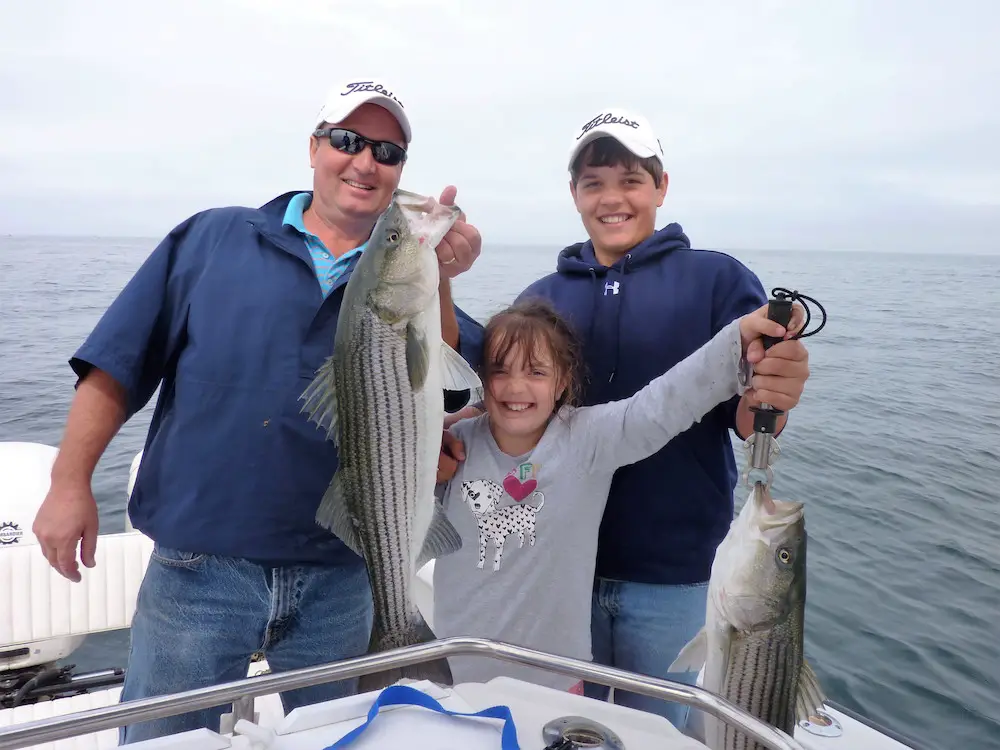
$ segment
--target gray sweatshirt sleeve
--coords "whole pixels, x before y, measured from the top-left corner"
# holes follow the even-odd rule
[[[746,390],[739,382],[739,371],[742,349],[738,320],[734,320],[700,348],[628,399],[577,409],[572,415],[571,431],[574,449],[580,451],[581,458],[598,470],[613,471],[619,467],[639,461],[657,452],[673,438],[698,422],[717,405]]]

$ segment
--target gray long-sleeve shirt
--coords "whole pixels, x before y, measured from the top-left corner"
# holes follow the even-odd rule
[[[434,629],[438,638],[464,635],[490,638],[579,659],[591,660],[591,601],[599,529],[613,475],[617,468],[649,457],[718,404],[744,391],[739,382],[741,344],[738,319],[720,331],[712,340],[628,399],[584,408],[564,407],[551,421],[538,445],[528,454],[515,457],[502,453],[492,435],[486,414],[454,424],[450,431],[464,442],[466,457],[450,482],[437,488],[447,515],[464,540],[461,550],[436,560],[434,570]],[[485,681],[501,674],[560,689],[569,689],[577,680],[519,665],[475,657],[454,657],[449,661],[456,682]]]

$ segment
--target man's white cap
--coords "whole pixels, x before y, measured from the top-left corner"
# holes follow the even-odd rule
[[[580,152],[597,138],[609,136],[617,140],[640,159],[656,156],[664,165],[664,155],[660,142],[648,121],[642,116],[621,108],[606,108],[581,125],[575,134],[569,160],[570,168]]]
[[[407,146],[412,139],[411,127],[402,103],[397,97],[394,90],[384,80],[359,78],[344,81],[330,88],[324,104],[318,113],[316,125],[326,122],[332,124],[340,123],[360,106],[366,103],[376,104],[388,110],[397,120],[402,130]]]

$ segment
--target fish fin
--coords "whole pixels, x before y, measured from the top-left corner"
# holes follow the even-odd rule
[[[706,630],[703,626],[698,632],[681,650],[678,655],[668,669],[669,672],[687,672],[692,671],[697,672],[705,663],[707,658],[708,642]]]
[[[806,719],[811,715],[815,714],[816,710],[822,708],[826,700],[825,694],[815,673],[807,661],[803,660],[800,670],[799,676],[798,691],[796,699],[796,720]]]
[[[418,570],[432,560],[460,550],[462,546],[462,540],[459,533],[448,519],[442,505],[434,498],[434,513],[419,555],[416,564]]]
[[[342,542],[359,556],[363,558],[362,545],[353,519],[349,511],[344,490],[341,470],[337,470],[320,502],[315,519],[317,524],[336,535]]]
[[[309,420],[326,429],[328,439],[332,439],[336,445],[339,441],[337,429],[338,421],[333,357],[329,357],[320,368],[312,381],[300,397],[305,403],[300,411],[309,413]]]
[[[441,350],[442,360],[442,386],[445,390],[458,391],[468,390],[478,392],[482,387],[482,382],[475,371],[458,352],[442,340]]]
[[[364,675],[359,678],[358,692],[363,693],[381,690],[404,679],[418,681],[427,680],[442,686],[452,686],[453,678],[446,658],[433,661],[385,670],[380,672]],[[368,650],[369,654],[383,652],[394,648],[410,646],[433,641],[437,638],[418,611],[413,618],[413,624],[401,639],[397,634],[387,633],[381,630],[377,624],[373,627]]]
[[[426,379],[429,367],[429,358],[426,338],[411,322],[406,325],[406,360],[410,386],[415,391],[421,390]]]

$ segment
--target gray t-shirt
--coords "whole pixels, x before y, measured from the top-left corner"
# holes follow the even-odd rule
[[[590,407],[564,408],[551,420],[539,444],[528,454],[516,457],[503,454],[493,437],[486,414],[456,423],[449,429],[464,442],[466,457],[451,481],[436,488],[446,513],[464,541],[460,550],[436,560],[434,570],[434,629],[437,637],[467,636],[484,637],[583,660],[591,660],[591,602],[599,530],[612,478],[616,469],[652,455],[720,403],[744,392],[738,380],[742,349],[738,321],[732,322],[701,348],[628,399]],[[566,691],[579,680],[527,667],[479,657],[453,657],[450,662],[455,682],[486,681],[500,674]]]

